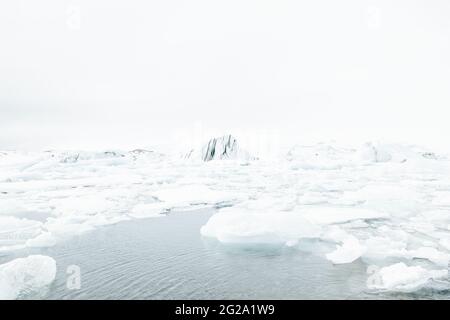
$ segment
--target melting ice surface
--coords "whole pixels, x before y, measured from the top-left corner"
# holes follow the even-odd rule
[[[358,150],[341,148],[334,145],[321,144],[312,146],[296,146],[277,161],[251,160],[198,161],[194,159],[179,159],[151,151],[137,150],[130,152],[59,152],[53,151],[38,153],[0,152],[0,252],[9,252],[50,248],[78,236],[85,236],[100,226],[115,224],[122,221],[153,217],[168,219],[170,212],[212,207],[220,209],[200,226],[198,236],[216,241],[223,246],[249,248],[264,246],[287,248],[302,254],[307,253],[335,266],[362,264],[367,268],[366,289],[374,291],[412,292],[429,289],[448,290],[448,264],[450,257],[450,162],[446,157],[412,146],[366,144]],[[1,261],[0,270],[11,261]]]

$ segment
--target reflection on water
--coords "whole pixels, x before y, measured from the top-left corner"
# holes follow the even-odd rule
[[[57,261],[58,269],[57,278],[46,294],[47,299],[315,299],[345,299],[380,298],[380,295],[369,295],[366,291],[366,266],[360,262],[335,266],[322,258],[290,248],[270,247],[245,248],[233,246],[224,246],[217,242],[202,238],[199,232],[200,228],[211,215],[211,211],[204,210],[199,212],[172,214],[166,217],[125,222],[102,228],[51,248],[37,250],[37,252],[51,256]],[[68,290],[66,283],[69,276],[66,272],[67,266],[79,265],[81,273],[81,288],[77,290]],[[24,254],[37,253],[35,250],[20,253]],[[402,298],[413,296],[396,296]]]

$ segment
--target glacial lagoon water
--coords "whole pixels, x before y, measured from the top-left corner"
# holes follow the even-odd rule
[[[14,257],[37,253],[52,256],[57,262],[58,271],[56,279],[50,287],[38,296],[26,296],[22,298],[65,299],[330,299],[427,298],[443,298],[442,294],[426,293],[403,295],[391,295],[375,294],[368,291],[366,285],[367,276],[365,263],[358,261],[351,264],[335,265],[318,256],[287,247],[240,247],[223,245],[214,240],[202,238],[199,231],[214,211],[210,209],[186,213],[174,213],[164,217],[129,221],[103,227],[50,248],[24,250],[16,253]],[[78,266],[80,271],[80,289],[70,288],[72,270],[69,266]],[[0,256],[0,262],[7,260],[9,256]]]

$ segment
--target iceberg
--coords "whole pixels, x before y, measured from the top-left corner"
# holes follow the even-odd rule
[[[237,140],[231,135],[226,135],[210,139],[208,143],[204,145],[202,149],[200,154],[195,150],[191,150],[186,156],[186,158],[194,158],[201,157],[201,160],[205,161],[205,162],[213,160],[238,160],[242,161],[255,160],[256,158],[251,156],[247,151],[242,149],[238,144]]]
[[[344,240],[342,245],[337,245],[336,250],[326,255],[327,259],[331,261],[335,264],[341,264],[350,263],[361,257],[365,250],[365,247],[361,245],[357,238],[353,236],[349,236],[348,238]]]
[[[234,208],[223,208],[209,219],[207,223],[201,228],[201,236],[214,238],[223,243],[256,244],[284,244],[290,246],[298,240],[304,238],[318,238],[321,234],[321,227],[312,224],[298,214],[291,212],[270,212],[252,211]]]

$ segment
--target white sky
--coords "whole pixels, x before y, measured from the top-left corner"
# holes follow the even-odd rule
[[[164,141],[183,143],[202,127],[205,135],[227,132],[254,135],[263,132],[274,132],[289,141],[308,142],[322,139],[344,141],[385,140],[410,142],[436,147],[446,147],[450,131],[450,2],[446,0],[396,0],[392,1],[334,0],[301,1],[297,0],[167,0],[155,1],[133,0],[17,0],[0,2],[0,149],[83,148],[128,148],[143,147]]]

